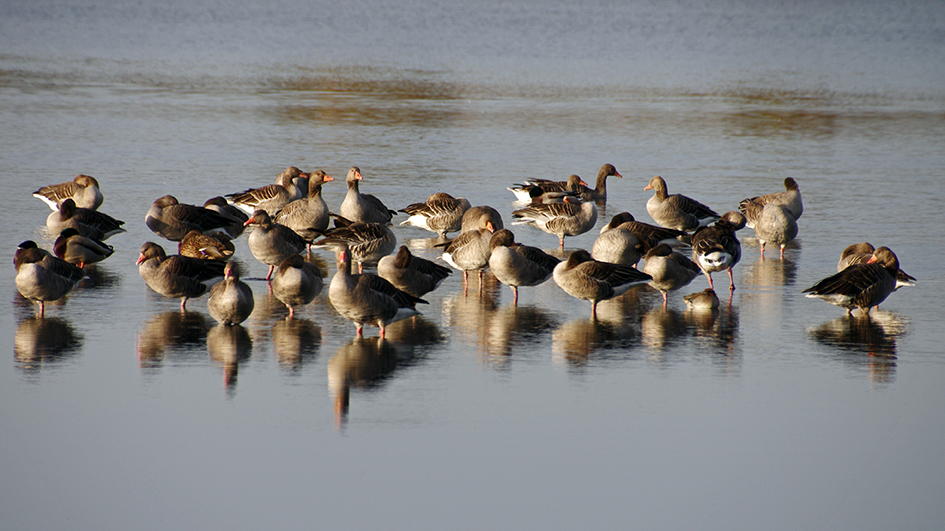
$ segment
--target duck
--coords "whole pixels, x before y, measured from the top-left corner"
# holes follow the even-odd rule
[[[159,245],[153,242],[147,242],[142,245],[136,264],[139,268],[139,274],[150,288],[165,297],[181,299],[180,307],[182,312],[186,311],[186,303],[188,299],[198,297],[207,292],[208,284],[224,276],[225,263],[203,260],[177,255],[167,256],[165,250]]]
[[[522,184],[517,184],[507,188],[510,191],[516,196],[516,201],[534,203],[533,197],[546,193],[579,196],[583,190],[588,190],[586,182],[577,175],[571,174],[566,181],[555,181],[544,179],[528,179]]]
[[[235,247],[229,235],[223,230],[208,234],[202,233],[196,230],[190,230],[178,244],[178,253],[184,256],[205,260],[228,261],[235,251]]]
[[[482,211],[476,225],[476,229],[463,232],[449,243],[443,244],[445,248],[441,258],[454,268],[463,272],[464,291],[468,286],[468,273],[475,270],[478,274],[480,293],[482,289],[482,278],[483,270],[487,267],[491,252],[490,244],[491,238],[496,229],[493,221],[494,217],[487,211]]]
[[[210,314],[221,326],[235,326],[246,320],[251,314],[254,308],[254,298],[252,289],[245,283],[240,280],[240,268],[233,260],[226,262],[224,269],[224,278],[210,287],[210,294],[207,301],[207,307]]]
[[[642,270],[653,278],[648,285],[662,293],[664,307],[668,304],[668,292],[680,289],[691,283],[701,272],[700,267],[687,257],[673,250],[668,244],[661,243],[646,253],[644,266]]]
[[[802,291],[808,297],[822,299],[829,303],[846,309],[848,315],[852,315],[853,309],[858,308],[868,316],[872,307],[880,305],[896,288],[896,277],[899,270],[899,261],[895,253],[887,247],[879,247],[873,254],[867,263],[854,264],[831,276],[817,282],[813,286]]]
[[[271,281],[273,295],[289,309],[288,320],[294,319],[295,307],[310,304],[323,289],[323,282],[322,273],[316,265],[305,261],[301,255],[295,254],[284,259],[275,272]]]
[[[71,292],[80,281],[86,277],[85,272],[80,268],[61,259],[38,247],[34,241],[29,240],[20,244],[15,252],[14,261],[16,272],[15,282],[18,292],[26,299],[37,302],[39,306],[38,315],[41,319],[44,315],[45,303],[61,299]]]
[[[460,232],[461,234],[470,231],[476,231],[482,228],[484,221],[483,216],[486,216],[485,220],[489,222],[495,230],[501,230],[504,226],[501,214],[495,208],[485,205],[480,205],[469,208],[463,215]]]
[[[359,190],[359,183],[363,178],[359,167],[351,167],[347,173],[346,180],[348,190],[339,210],[339,215],[353,222],[376,223],[389,224],[396,212],[388,209],[380,199],[370,194],[362,194]]]
[[[598,302],[616,297],[625,293],[631,288],[648,283],[652,280],[651,276],[632,267],[597,261],[584,249],[580,249],[571,253],[566,261],[561,262],[553,269],[553,279],[565,292],[575,298],[592,301],[591,315],[594,320],[597,316],[596,311]]]
[[[711,288],[706,288],[705,290],[684,296],[684,300],[688,310],[717,310],[720,306],[720,301],[715,291]]]
[[[233,238],[237,238],[244,232],[245,228],[244,223],[250,217],[244,211],[228,203],[226,199],[222,196],[215,196],[204,202],[203,207],[230,219],[230,223],[222,228]]]
[[[387,326],[392,323],[418,314],[416,304],[428,302],[398,289],[388,281],[375,274],[352,274],[351,270],[352,262],[351,255],[346,244],[342,243],[336,249],[336,253],[338,270],[332,279],[329,288],[329,300],[338,313],[356,324],[357,337],[363,337],[363,325],[377,326],[380,330],[379,337],[385,338]]]
[[[349,250],[352,260],[358,262],[358,269],[361,274],[365,264],[375,264],[383,257],[392,253],[396,246],[397,242],[396,236],[386,224],[378,223],[353,223],[345,218],[336,216],[336,227],[325,232],[325,238],[313,242],[313,246],[322,247],[336,247],[343,242]]]
[[[53,249],[57,257],[82,269],[87,264],[97,263],[104,260],[114,253],[114,248],[101,241],[81,235],[76,229],[70,227],[63,230],[55,241]]]
[[[596,224],[598,213],[596,205],[592,201],[584,202],[572,197],[565,197],[563,203],[558,203],[534,205],[514,211],[511,216],[517,219],[511,224],[515,225],[526,224],[531,225],[559,238],[559,248],[564,249],[564,236],[576,236],[589,231]]]
[[[501,229],[493,234],[490,240],[491,253],[488,262],[489,268],[498,280],[511,288],[513,295],[513,306],[517,306],[518,296],[518,287],[523,286],[537,286],[551,278],[555,267],[559,264],[560,260],[535,247],[527,246],[515,243],[515,238],[513,233],[507,229]]]
[[[225,229],[233,224],[234,220],[215,211],[199,206],[180,203],[177,198],[172,195],[166,195],[154,200],[146,215],[145,222],[149,229],[156,234],[170,241],[179,242],[192,230],[203,233]]]
[[[263,187],[246,190],[242,192],[227,194],[228,202],[252,216],[257,210],[264,210],[272,217],[281,209],[290,202],[301,198],[303,194],[298,186],[298,179],[309,177],[297,167],[289,166],[277,176],[275,183]]]
[[[79,174],[71,181],[58,184],[45,186],[36,191],[32,195],[46,203],[54,213],[59,210],[59,205],[66,199],[72,199],[77,207],[96,210],[103,204],[103,197],[97,180],[89,175]]]
[[[310,174],[308,181],[308,192],[306,197],[292,201],[283,207],[274,217],[274,221],[289,228],[298,234],[305,242],[311,242],[322,235],[329,225],[329,208],[322,196],[322,185],[335,179],[321,170],[316,170]],[[307,250],[311,251],[311,244],[309,243]]]
[[[654,190],[654,194],[647,202],[646,207],[647,211],[656,223],[663,227],[686,231],[691,231],[719,219],[720,215],[704,204],[681,194],[668,195],[666,183],[662,177],[654,176],[644,190]]]
[[[396,255],[389,255],[382,257],[378,263],[377,269],[378,275],[391,283],[397,288],[415,297],[421,297],[437,288],[452,272],[449,268],[442,266],[431,261],[413,255],[406,246],[401,245]]]
[[[438,234],[440,238],[445,238],[447,233],[459,231],[462,226],[462,217],[471,206],[470,202],[464,198],[455,198],[449,194],[442,192],[431,194],[424,203],[413,203],[398,211],[408,214],[409,218],[399,224],[402,226],[407,225],[421,228]]]
[[[266,279],[269,283],[275,267],[291,255],[298,254],[306,249],[307,242],[289,228],[273,222],[266,210],[258,209],[244,224],[256,226],[248,238],[248,245],[253,256],[258,260],[269,267]]]
[[[74,228],[82,235],[98,240],[104,240],[114,235],[126,231],[120,226],[125,223],[99,211],[90,209],[77,207],[74,199],[68,198],[61,202],[57,211],[51,213],[47,218],[47,229],[56,235],[66,228]]]
[[[692,236],[692,260],[702,269],[703,273],[707,276],[710,288],[714,289],[711,273],[718,271],[727,270],[730,278],[730,292],[735,290],[732,268],[739,262],[741,255],[741,246],[735,232],[745,227],[745,217],[737,211],[731,211],[725,213],[713,226],[700,228]]]
[[[761,245],[761,256],[763,260],[766,243],[774,243],[780,247],[780,259],[784,260],[784,250],[787,243],[794,240],[798,233],[798,227],[792,212],[785,206],[771,202],[766,204],[752,200],[743,200],[739,206],[739,210],[744,216],[746,220],[746,226],[752,227]]]
[[[762,205],[774,204],[784,206],[789,210],[795,221],[799,219],[803,212],[803,205],[800,191],[797,183],[794,178],[789,177],[784,180],[785,191],[767,194],[743,200],[740,204],[739,210],[743,212],[742,208],[742,204],[749,202],[759,203]],[[747,227],[754,228],[754,221],[749,219],[746,224]]]
[[[857,243],[849,246],[842,251],[840,261],[838,262],[837,271],[839,272],[854,264],[866,263],[872,258],[875,248],[868,242]],[[916,278],[911,276],[900,268],[897,272],[896,277],[896,286],[895,290],[905,286],[915,286]]]

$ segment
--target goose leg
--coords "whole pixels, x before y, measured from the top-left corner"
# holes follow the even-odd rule
[[[517,287],[513,286],[511,287],[513,294],[513,306],[517,306],[518,296],[518,292]]]
[[[736,289],[734,285],[734,280],[733,278],[732,267],[728,268],[728,274],[730,278],[730,291],[734,291]]]

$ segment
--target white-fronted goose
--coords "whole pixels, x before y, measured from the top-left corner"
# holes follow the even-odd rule
[[[20,294],[26,299],[38,302],[39,306],[39,317],[44,317],[45,302],[56,301],[68,294],[85,276],[82,269],[50,254],[46,251],[38,248],[34,241],[26,241],[19,245],[14,257],[16,272],[15,283]]]
[[[740,204],[739,210],[743,212],[742,205],[747,202],[756,202],[762,205],[775,204],[783,206],[787,208],[795,220],[799,219],[803,212],[803,205],[801,195],[796,181],[793,178],[789,177],[784,180],[785,191],[772,193],[748,199],[743,200]],[[754,220],[748,219],[746,223],[746,227],[754,228]]]
[[[54,185],[45,186],[36,191],[32,195],[46,203],[54,212],[58,210],[61,203],[66,199],[72,199],[78,207],[94,210],[98,209],[103,202],[103,196],[100,190],[98,181],[91,176],[80,174],[75,177],[73,181]]]
[[[309,176],[296,167],[288,167],[278,175],[275,183],[260,188],[250,189],[240,193],[227,194],[228,201],[248,214],[253,215],[256,210],[265,210],[272,217],[281,209],[290,202],[302,198],[302,193],[298,186],[298,178]]]
[[[874,252],[868,263],[852,265],[833,275],[818,282],[813,286],[803,291],[809,297],[822,299],[830,303],[847,309],[847,313],[851,315],[853,308],[858,308],[868,315],[871,308],[883,302],[896,288],[896,276],[899,270],[898,257],[888,247],[881,247]]]
[[[77,207],[73,199],[69,198],[60,203],[59,210],[51,213],[47,218],[47,229],[56,235],[67,228],[74,228],[82,235],[98,240],[104,240],[118,233],[126,231],[121,226],[124,222],[96,210]]]
[[[80,235],[75,228],[67,228],[62,231],[54,244],[54,252],[57,257],[82,268],[87,264],[100,262],[112,255],[114,251],[113,247],[95,239]]]
[[[680,194],[668,195],[666,184],[663,178],[659,176],[654,176],[644,190],[654,190],[654,194],[647,202],[646,208],[648,213],[659,226],[685,231],[691,231],[719,219],[719,214],[707,206],[695,200]]]
[[[166,195],[155,200],[149,209],[145,218],[146,224],[152,232],[168,240],[178,242],[182,240],[187,233],[193,230],[203,233],[224,229],[233,224],[234,220],[215,211],[199,206],[187,204],[181,204],[173,195]]]
[[[274,269],[290,256],[301,252],[306,249],[306,243],[300,236],[290,229],[282,225],[273,222],[266,210],[257,210],[244,224],[256,226],[248,238],[248,244],[251,252],[256,259],[270,267],[265,280],[270,280]]]
[[[248,214],[233,205],[229,204],[223,196],[217,196],[207,200],[202,207],[213,211],[231,220],[230,224],[222,228],[233,238],[237,238],[242,234],[245,228],[244,223],[249,218]]]
[[[707,277],[711,288],[715,289],[710,273],[727,269],[730,280],[730,290],[735,290],[732,268],[741,258],[741,247],[735,232],[745,226],[745,217],[737,212],[731,211],[726,213],[713,226],[700,228],[692,236],[692,251],[693,261],[698,264]]]
[[[504,226],[501,215],[497,210],[490,206],[483,205],[472,207],[465,212],[462,219],[461,228],[460,233],[479,230],[484,227],[484,222],[487,221],[491,224],[494,230],[501,230]],[[482,218],[485,214],[486,218]]]
[[[208,284],[223,276],[225,265],[221,262],[201,260],[177,255],[167,256],[163,248],[152,242],[146,242],[142,246],[136,263],[139,267],[139,273],[149,287],[156,292],[166,297],[181,299],[181,311],[185,311],[187,299],[201,296],[208,291]]]
[[[853,244],[845,248],[838,263],[837,272],[841,271],[852,265],[866,263],[872,258],[875,251],[874,247],[867,242],[857,244]],[[896,275],[896,290],[904,286],[914,286],[916,279],[904,271],[900,268]]]
[[[386,326],[396,321],[417,315],[416,304],[427,302],[399,290],[386,280],[374,274],[351,274],[352,261],[347,245],[341,244],[337,249],[338,270],[332,279],[329,289],[329,299],[333,307],[345,318],[355,323],[358,337],[363,336],[363,325],[379,326],[381,338],[385,337]]]
[[[677,290],[689,284],[701,272],[700,267],[691,260],[679,253],[673,251],[669,245],[661,243],[646,253],[643,271],[651,276],[650,286],[660,291],[663,297],[663,305],[666,306],[668,299],[668,292]]]
[[[325,232],[325,238],[313,242],[314,246],[338,248],[342,243],[349,249],[352,260],[358,262],[359,273],[363,271],[364,264],[375,264],[383,257],[392,253],[396,246],[397,239],[393,232],[386,224],[378,223],[349,223],[345,218],[338,218],[336,224],[341,225]]]
[[[535,203],[534,198],[537,190],[540,195],[546,193],[552,193],[566,195],[579,196],[584,192],[588,190],[586,182],[581,179],[578,175],[570,175],[566,181],[555,181],[544,179],[531,179],[527,180],[522,184],[516,184],[506,189],[513,192],[517,201],[524,202]]]
[[[780,249],[780,259],[783,260],[785,245],[796,237],[798,233],[798,227],[794,217],[789,209],[782,205],[774,203],[763,204],[753,200],[744,200],[739,204],[739,209],[746,219],[746,226],[752,226],[761,245],[761,257],[764,258],[765,244],[770,243],[778,245]]]
[[[232,261],[227,261],[224,270],[224,279],[218,282],[211,287],[207,305],[210,315],[222,325],[229,326],[240,324],[248,318],[254,309],[254,298],[252,289],[246,284],[240,280],[240,271],[238,265]]]
[[[703,291],[691,294],[684,297],[684,300],[689,310],[714,310],[719,308],[720,304],[719,298],[712,288],[707,288]]]
[[[320,169],[310,174],[308,182],[308,193],[306,197],[290,202],[276,214],[274,221],[293,230],[307,242],[311,242],[322,235],[329,225],[329,209],[322,196],[322,184],[335,180]]]
[[[518,295],[518,286],[536,286],[548,280],[552,275],[555,267],[559,264],[560,260],[535,247],[519,245],[515,243],[513,233],[505,228],[494,233],[490,240],[491,254],[488,262],[490,269],[499,281],[509,286],[513,293],[513,306],[517,305]]]
[[[442,257],[449,265],[463,272],[464,290],[468,287],[468,275],[470,271],[478,271],[480,292],[482,288],[482,271],[487,267],[489,258],[491,254],[490,240],[495,229],[492,214],[487,211],[482,211],[476,225],[476,229],[463,232],[446,245]]]
[[[192,230],[185,235],[178,245],[178,253],[184,256],[206,260],[228,261],[235,251],[235,247],[230,237],[224,231],[220,231],[209,234],[204,234],[196,230]]]
[[[560,243],[559,247],[563,249],[565,236],[574,236],[582,234],[590,230],[596,224],[598,212],[596,206],[593,201],[583,202],[571,197],[565,197],[563,203],[558,203],[535,205],[514,211],[511,215],[516,219],[512,225],[526,224],[531,225],[543,231],[557,236]]]
[[[451,274],[450,269],[425,259],[412,255],[406,246],[401,246],[396,255],[388,255],[380,259],[377,267],[378,275],[387,280],[397,288],[415,297],[420,297],[437,288],[443,280]]]
[[[400,223],[400,225],[409,225],[421,228],[436,233],[441,237],[445,237],[448,232],[455,232],[461,230],[463,214],[472,206],[466,198],[455,198],[449,194],[440,192],[430,195],[426,202],[412,204],[398,211],[408,214],[408,219]]]
[[[279,266],[272,278],[272,294],[289,309],[288,319],[294,318],[294,307],[310,304],[323,289],[323,280],[321,272],[316,265],[305,261],[301,255],[295,254],[285,259]]]
[[[632,267],[596,261],[590,255],[586,250],[581,249],[571,253],[567,261],[561,262],[554,268],[553,277],[556,283],[567,293],[575,298],[592,301],[592,317],[596,319],[596,308],[598,302],[616,297],[624,293],[633,287],[648,283],[652,278],[647,274]]]
[[[395,212],[388,209],[380,199],[370,194],[362,194],[359,190],[359,182],[363,179],[359,167],[353,167],[347,172],[346,181],[348,190],[339,210],[341,216],[353,222],[376,223],[389,224]]]

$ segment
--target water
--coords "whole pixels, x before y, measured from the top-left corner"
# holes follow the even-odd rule
[[[944,10],[938,3],[634,3],[275,3],[235,5],[205,1],[156,5],[37,2],[0,6],[0,175],[12,199],[1,204],[3,250],[31,238],[50,248],[42,223],[48,211],[30,192],[85,172],[100,179],[106,198],[102,210],[126,221],[128,232],[111,239],[117,254],[90,270],[91,279],[40,320],[15,290],[12,267],[0,282],[9,303],[0,330],[14,354],[0,365],[0,513],[10,529],[325,528],[515,528],[938,529],[943,518],[942,414],[941,247],[945,119]],[[528,176],[591,179],[606,161],[625,176],[608,182],[609,201],[599,223],[626,209],[646,221],[644,187],[652,175],[664,175],[670,187],[724,211],[751,195],[779,190],[785,176],[799,181],[806,209],[785,261],[760,260],[751,229],[740,232],[744,252],[730,306],[709,320],[687,314],[680,296],[706,287],[701,277],[661,307],[659,293],[642,289],[600,306],[598,323],[590,321],[589,303],[567,297],[554,283],[522,289],[517,310],[508,289],[488,277],[482,296],[464,293],[457,273],[430,296],[422,317],[390,326],[388,342],[354,339],[354,327],[327,305],[327,290],[291,324],[261,282],[266,270],[238,239],[237,255],[256,294],[256,312],[235,332],[216,329],[201,297],[188,303],[188,315],[144,285],[133,263],[142,242],[157,239],[142,222],[150,202],[168,192],[189,203],[271,182],[284,167],[320,168],[339,179],[355,163],[365,174],[364,188],[396,209],[441,190],[498,208],[507,220],[515,205],[505,187]],[[862,241],[891,246],[919,284],[891,295],[871,321],[844,319],[844,311],[799,293],[833,271],[843,246]],[[428,232],[396,226],[397,239],[429,258]],[[519,241],[553,250],[557,239],[529,227],[513,227]],[[330,205],[340,205],[344,186],[330,182],[324,192]],[[592,247],[594,233],[567,239],[567,250]],[[316,254],[333,271],[330,255]]]

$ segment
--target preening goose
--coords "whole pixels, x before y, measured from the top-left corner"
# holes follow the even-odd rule
[[[32,195],[46,203],[54,212],[58,210],[61,203],[66,199],[72,199],[79,208],[97,210],[103,202],[103,196],[100,190],[98,181],[91,176],[80,174],[75,177],[73,181],[52,185],[45,186],[36,191]]]

